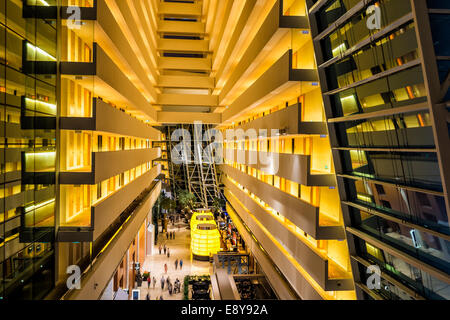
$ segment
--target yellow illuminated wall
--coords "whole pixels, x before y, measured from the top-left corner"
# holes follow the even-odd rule
[[[191,251],[194,257],[209,257],[215,254],[220,251],[220,235],[216,225],[214,224],[198,224],[191,232]]]
[[[191,219],[191,230],[195,229],[198,224],[213,224],[215,225],[214,217],[210,216],[200,215],[195,218],[196,219]]]
[[[318,135],[298,134],[264,138],[243,138],[246,140],[233,140],[224,142],[225,164],[276,188],[313,206],[319,208],[318,227],[339,226],[343,227],[342,213],[338,191],[334,186],[304,186],[281,176],[267,174],[257,169],[238,163],[226,156],[228,151],[229,155],[235,154],[234,150],[239,150],[310,156],[310,175],[329,174],[334,174],[335,170],[332,158],[332,151],[328,135]],[[275,210],[238,182],[227,176],[228,179],[246,193],[268,213],[275,218],[290,232],[307,245],[314,251],[329,262],[329,272],[328,277],[332,279],[343,278],[347,279],[352,278],[349,253],[346,240],[317,240],[307,234],[298,226]],[[289,100],[281,92],[271,99],[271,105],[256,106],[242,115],[230,125],[224,126],[223,130],[236,129],[243,125],[248,125],[252,121],[282,110],[299,102],[300,122],[326,122],[324,107],[320,86],[309,86],[299,83],[298,97],[294,99],[290,96]],[[310,32],[303,30],[291,30],[291,48],[293,52],[292,68],[303,69],[316,69],[313,45]],[[283,5],[283,15],[298,16],[305,16],[305,0],[284,0]],[[326,292],[322,289],[312,279],[307,277],[312,284],[326,299],[355,299],[354,291]],[[266,226],[270,231],[270,226]]]
[[[91,207],[100,203],[132,182],[144,174],[152,169],[150,161],[148,162],[121,174],[110,178],[95,185],[61,185],[60,188],[61,209],[60,220],[61,226],[70,226],[87,227],[91,226]]]
[[[92,172],[92,153],[147,149],[152,148],[152,140],[103,132],[90,131],[61,130],[60,139],[60,170],[64,172]],[[95,185],[60,185],[60,225],[66,227],[88,227],[92,226],[91,215],[92,207],[98,204],[117,192],[152,168],[152,163],[148,162],[109,178]],[[85,77],[81,79],[71,76],[62,76],[61,85],[61,117],[78,117],[85,118],[93,116],[93,98],[100,98],[112,107],[120,109],[114,102],[106,100],[110,97],[99,97],[96,93],[94,82],[94,77]],[[93,23],[87,21],[78,29],[72,29],[67,26],[68,21],[64,21],[60,34],[62,43],[61,60],[65,62],[76,62],[89,63],[94,61],[93,45],[95,37],[95,27]],[[92,1],[82,0],[64,0],[70,5],[78,5],[88,7],[92,7]]]
[[[194,230],[196,225],[200,224],[201,223],[208,223],[213,222],[211,223],[215,224],[214,216],[211,211],[202,209],[197,209],[194,213],[191,218],[191,222],[190,224],[191,230]],[[197,218],[206,218],[204,217],[208,217],[210,218],[209,220],[205,219],[198,220],[200,219]]]

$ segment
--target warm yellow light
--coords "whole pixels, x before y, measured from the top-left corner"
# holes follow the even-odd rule
[[[191,226],[190,224],[191,230],[194,230],[195,226],[199,224],[202,221],[198,221],[197,218],[200,217],[204,217],[206,218],[200,219],[206,222],[207,218],[205,217],[213,217],[212,218],[213,223],[215,223],[213,213],[208,209],[197,209],[195,213],[192,215],[191,220]]]
[[[368,202],[372,203],[372,197],[358,193],[357,195],[357,199],[362,200],[360,201]]]
[[[25,153],[25,172],[42,172],[46,171],[46,172],[54,170],[56,161],[56,152],[42,152],[38,153]]]
[[[198,213],[204,214],[211,213],[213,212],[209,209],[207,208],[202,208],[200,209],[196,209],[195,212]]]
[[[214,224],[198,224],[195,229],[191,230],[191,251],[194,257],[199,260],[207,260],[210,256],[215,254],[220,251],[220,235],[216,225]]]
[[[33,210],[38,209],[47,205],[55,202],[55,199],[51,199],[51,200],[46,201],[38,204],[29,206],[25,208],[25,213],[27,213]]]
[[[196,217],[192,219],[191,220],[191,230],[194,230],[198,224],[211,224],[216,225],[215,220],[213,215],[196,215]]]
[[[36,110],[40,111],[41,112],[45,112],[51,114],[56,114],[57,106],[56,104],[53,104],[42,101],[32,99],[28,98],[25,98],[25,100],[27,104],[27,106],[32,106],[34,105]]]
[[[49,58],[54,61],[56,61],[56,58],[51,55],[45,51],[38,47],[31,44],[32,43],[27,43],[27,46],[34,51],[40,54]]]
[[[346,45],[347,44],[343,43],[341,44],[335,48],[333,49],[332,50],[333,57],[334,57],[340,53],[346,50]]]

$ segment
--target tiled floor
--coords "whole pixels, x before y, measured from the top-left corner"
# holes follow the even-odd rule
[[[183,225],[178,232],[178,227],[169,228],[169,231],[176,231],[176,235],[175,240],[166,240],[166,234],[159,234],[158,245],[153,248],[154,254],[146,259],[142,268],[143,272],[150,271],[151,277],[155,276],[157,280],[154,289],[152,282],[149,289],[146,281],[141,288],[141,299],[145,301],[148,292],[151,300],[156,300],[162,295],[164,300],[183,300],[183,284],[185,275],[209,275],[212,270],[212,265],[208,262],[191,261],[190,248],[190,231]],[[182,283],[181,293],[170,296],[166,284],[163,291],[161,288],[161,279],[163,275],[165,279],[169,276],[172,283],[178,278]],[[170,250],[170,258],[163,254],[159,255],[159,244],[167,246]],[[183,269],[175,269],[175,260],[183,259]],[[168,268],[167,275],[164,271],[164,264],[167,264]]]

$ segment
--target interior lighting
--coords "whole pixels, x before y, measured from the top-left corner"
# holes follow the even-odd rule
[[[191,230],[194,230],[194,226],[198,224],[197,219],[199,216],[205,217],[207,216],[212,217],[214,224],[214,216],[212,212],[208,209],[197,209],[194,213],[191,218]]]
[[[27,45],[29,48],[36,52],[49,58],[54,61],[56,61],[56,58],[51,55],[45,51],[40,48],[35,46],[28,42]]]
[[[26,102],[30,102],[31,103],[43,106],[50,108],[55,111],[57,107],[56,104],[52,104],[45,102],[28,98],[25,98]]]
[[[201,214],[197,215],[191,219],[191,230],[194,230],[198,224],[211,224],[216,225],[215,220],[213,215],[199,215]]]
[[[337,54],[346,50],[346,46],[345,43],[343,43],[341,44],[332,50],[333,57],[337,56]]]
[[[191,251],[195,260],[208,260],[211,255],[215,254],[220,251],[220,235],[216,225],[214,224],[199,224],[191,233],[192,238],[191,243]]]
[[[33,210],[38,209],[47,205],[55,202],[55,199],[51,199],[51,200],[46,201],[38,204],[29,206],[25,208],[25,213],[27,213]]]

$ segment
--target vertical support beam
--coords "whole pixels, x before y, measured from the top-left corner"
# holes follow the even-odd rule
[[[238,265],[238,274],[242,274],[241,261],[241,257],[240,255],[237,259]]]
[[[331,148],[340,146],[339,145],[337,132],[335,123],[328,122],[328,120],[334,117],[332,109],[331,100],[328,95],[322,95],[329,139]],[[345,184],[342,178],[337,177],[337,183],[338,191],[341,203],[342,212],[345,228],[351,224],[350,213],[348,206],[343,205],[341,202],[347,200],[347,196]],[[332,153],[333,162],[336,174],[343,173],[343,160],[338,150],[333,150]],[[325,62],[324,59],[321,48],[320,41],[313,40],[313,45],[317,64],[318,66]],[[348,232],[345,232],[347,244],[350,256],[357,255],[354,236]],[[311,34],[313,39],[319,34],[317,20],[314,13],[308,14],[311,32]],[[326,75],[324,69],[318,68],[319,79],[322,93],[329,91]],[[350,258],[351,268],[353,276],[355,282],[361,282],[361,276],[359,272],[358,264]],[[358,300],[363,300],[363,293],[360,287],[355,286],[356,295]],[[312,7],[307,4],[306,5],[308,13]]]
[[[450,158],[450,138],[449,138],[447,121],[448,112],[440,100],[441,98],[441,85],[439,77],[436,56],[432,36],[428,10],[426,1],[420,0],[411,0],[412,11],[416,28],[415,29],[423,72],[424,82],[428,95],[428,101],[436,147],[444,196],[446,204],[446,208],[449,222],[450,222],[450,206],[449,197],[450,175],[450,170],[448,167],[448,162]]]
[[[59,9],[61,6],[61,0],[57,0],[57,5],[56,36],[56,47],[57,71],[56,80],[56,101],[57,105],[55,137],[56,141],[55,145],[56,149],[55,180],[55,207],[54,212],[55,216],[54,221],[55,224],[54,229],[54,238],[56,241],[58,231],[60,224],[60,205],[61,201],[60,196],[61,194],[59,184],[60,162],[61,152],[59,123],[60,123],[62,99],[61,82],[62,84],[59,63],[60,65],[62,50],[62,39],[61,35],[62,27],[61,13]],[[66,275],[59,274],[60,267],[60,245],[55,242],[55,257],[54,261],[55,265],[55,270],[54,275],[56,284]]]

